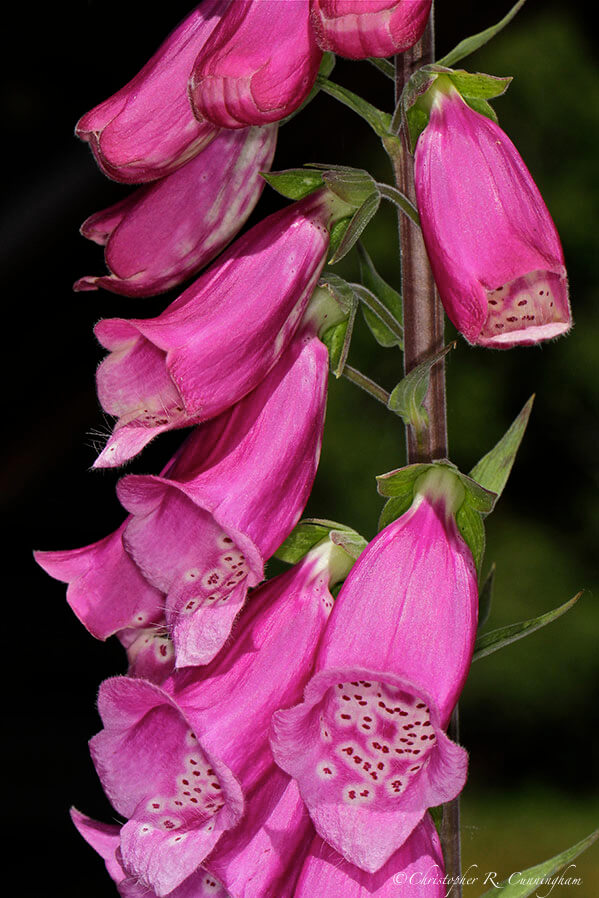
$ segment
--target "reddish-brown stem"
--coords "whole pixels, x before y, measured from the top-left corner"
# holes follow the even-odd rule
[[[444,342],[444,313],[437,292],[420,229],[400,212],[399,217],[404,334],[404,374],[408,373],[418,364],[441,350]],[[428,414],[428,423],[416,433],[412,427],[406,425],[407,460],[410,463],[448,457],[444,360],[432,367],[429,389],[424,403]],[[454,898],[461,898],[462,891],[460,883],[461,871],[460,810],[459,798],[444,805],[441,836],[446,872],[454,884],[451,894]],[[434,3],[429,22],[421,40],[410,50],[396,57],[395,63],[396,81],[396,103],[410,76],[421,66],[434,61]],[[408,136],[402,127],[399,132],[400,142],[388,149],[393,165],[397,188],[415,204],[413,157],[409,153]],[[448,730],[449,737],[458,742],[458,710],[456,706]]]

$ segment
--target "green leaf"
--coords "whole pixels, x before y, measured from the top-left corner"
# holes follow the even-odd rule
[[[308,518],[299,522],[288,537],[274,554],[279,560],[294,564],[301,560],[313,547],[327,537],[331,532],[340,533],[346,533],[359,537],[357,533],[345,525],[325,519]]]
[[[484,555],[485,547],[485,535],[484,524],[481,515],[466,499],[459,509],[456,514],[456,523],[461,534],[471,551],[477,571],[480,572]]]
[[[376,213],[380,204],[380,196],[378,192],[374,192],[366,199],[353,215],[342,237],[329,261],[334,264],[342,259],[351,249],[355,244],[363,232],[367,225]]]
[[[438,65],[447,66],[452,66],[483,46],[500,32],[514,17],[524,4],[525,0],[519,0],[506,15],[496,24],[482,31],[463,40],[452,50],[437,62]]]
[[[479,637],[476,642],[473,657],[473,661],[487,656],[510,644],[523,638],[557,619],[571,609],[583,593],[580,592],[570,600],[557,608],[543,614],[536,618],[512,624],[492,631]]]
[[[264,180],[280,194],[292,200],[298,200],[303,198],[324,185],[322,172],[305,169],[291,169],[278,172],[260,173]]]
[[[574,845],[548,860],[519,873],[513,873],[508,879],[486,891],[480,898],[495,898],[499,895],[503,898],[527,898],[533,894],[539,895],[539,889],[544,879],[551,877],[575,859],[595,842],[599,837],[599,828]],[[553,888],[550,883],[546,883],[548,890],[543,891],[543,896],[549,896]],[[568,878],[575,878],[573,874]]]
[[[499,497],[502,493],[512,468],[518,450],[525,432],[535,397],[533,393],[523,408],[499,442],[477,463],[470,473],[470,477],[486,489],[490,490]]]
[[[426,359],[413,369],[399,382],[391,393],[388,406],[393,411],[417,431],[428,421],[428,416],[423,405],[429,386],[431,369],[437,363],[457,344],[451,343],[440,351]]]
[[[403,312],[402,299],[399,293],[384,280],[377,271],[372,260],[361,242],[358,242],[357,247],[360,270],[360,275],[363,285],[381,300],[399,324],[403,324]]]
[[[479,591],[478,629],[480,630],[488,620],[490,614],[492,602],[492,598],[496,568],[495,563],[493,563]]]

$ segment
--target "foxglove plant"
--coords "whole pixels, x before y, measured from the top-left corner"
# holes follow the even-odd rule
[[[270,168],[276,145],[277,126],[267,126],[219,134],[205,150],[171,174],[136,191],[116,204],[89,217],[81,227],[82,235],[105,247],[105,260],[110,273],[102,276],[80,278],[73,287],[77,292],[102,288],[128,296],[148,296],[163,292],[182,282],[216,257],[242,227],[256,205],[264,185],[261,173]]]
[[[276,364],[299,324],[315,288],[326,257],[329,241],[328,227],[341,203],[325,190],[269,216],[238,240],[156,319],[105,319],[95,326],[95,335],[110,353],[97,370],[98,397],[104,410],[118,419],[113,433],[96,461],[95,467],[118,466],[135,455],[158,433],[212,419],[253,390]]]
[[[454,798],[465,784],[467,759],[464,749],[449,741],[444,732],[470,667],[476,629],[478,597],[476,572],[471,553],[458,531],[453,515],[463,501],[464,491],[454,474],[435,468],[422,476],[411,509],[381,532],[364,551],[343,586],[317,656],[314,675],[306,689],[303,703],[292,709],[277,711],[273,718],[272,746],[276,762],[296,779],[318,833],[351,863],[370,873],[378,871],[404,842],[429,808]],[[430,638],[434,633],[435,650],[431,653]]]
[[[519,345],[530,345],[565,334],[571,326],[566,269],[560,240],[550,215],[531,176],[512,142],[494,121],[470,108],[449,80],[440,77],[432,88],[430,119],[418,141],[415,156],[415,185],[423,235],[434,275],[447,315],[469,342],[493,348],[507,348]]]
[[[106,681],[100,690],[99,708],[105,728],[90,742],[93,759],[105,790],[117,812],[129,819],[120,832],[119,854],[124,869],[162,897],[180,885],[202,863],[224,833],[241,821],[245,796],[267,775],[273,776],[273,761],[268,742],[268,725],[274,709],[295,702],[313,668],[314,655],[333,603],[328,586],[344,577],[353,561],[344,550],[328,541],[314,548],[298,565],[258,589],[240,619],[237,634],[228,650],[204,668],[191,667],[176,673],[160,687],[145,680],[122,677]],[[296,659],[295,665],[288,664],[288,652]]]
[[[74,825],[103,858],[122,898],[313,898],[392,898],[442,898],[448,873],[460,898],[459,793],[466,781],[467,753],[457,740],[457,703],[474,656],[485,518],[502,492],[531,410],[524,410],[501,441],[465,477],[447,460],[442,309],[435,293],[435,279],[448,316],[470,342],[485,347],[528,345],[565,333],[571,325],[564,260],[557,232],[532,178],[486,102],[504,91],[506,80],[449,68],[508,24],[523,0],[496,26],[472,37],[434,65],[430,0],[203,0],[128,85],[82,118],[77,129],[107,176],[146,186],[85,222],[82,233],[106,247],[107,276],[80,278],[75,288],[146,297],[171,288],[215,259],[188,288],[154,319],[101,319],[94,332],[109,353],[96,372],[99,403],[117,422],[94,467],[115,467],[134,458],[156,434],[189,426],[194,429],[159,474],[128,473],[116,488],[128,517],[114,533],[80,550],[35,553],[47,573],[68,584],[67,601],[96,639],[116,635],[127,652],[128,672],[102,683],[98,706],[104,728],[89,743],[97,774],[123,825],[103,824],[73,810]],[[318,518],[298,523],[316,475],[322,439],[329,367],[378,399],[405,423],[408,465],[379,479],[379,491],[389,499],[370,544],[347,526]],[[246,220],[262,191],[258,176],[270,168],[279,126],[320,89],[346,104],[372,127],[392,161],[396,186],[378,183],[367,171],[322,165],[265,174],[269,184],[295,202],[264,219],[219,255]],[[412,221],[400,223],[402,297],[379,275],[364,248],[358,244],[361,284],[321,271],[351,251],[384,197]],[[404,375],[391,394],[347,362],[358,303],[379,345],[404,349]],[[391,116],[329,79],[332,53],[370,61],[396,82],[396,110]],[[485,654],[515,638],[511,633],[486,636]],[[271,577],[266,563],[275,556],[293,566]]]
[[[229,6],[219,25],[205,44],[194,65],[189,87],[191,100],[199,122],[210,123],[215,127],[236,128],[278,121],[294,111],[307,97],[315,81],[322,56],[309,23],[309,0],[296,0],[292,3],[273,3],[268,0],[238,0]]]
[[[89,143],[99,166],[110,178],[127,183],[147,182],[169,174],[197,154],[214,139],[219,130],[211,124],[195,121],[187,96],[187,81],[195,60],[229,5],[229,0],[202,0],[201,4],[178,26],[138,74],[118,92],[81,117],[76,128],[76,135]]]

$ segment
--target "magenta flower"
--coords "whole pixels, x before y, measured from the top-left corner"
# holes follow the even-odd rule
[[[309,22],[309,0],[275,3],[270,0],[237,0],[229,8],[218,28],[212,34],[195,63],[190,83],[190,96],[198,118],[226,128],[237,128],[252,124],[258,125],[280,120],[296,109],[308,96],[317,75],[322,55],[313,35]]]
[[[478,602],[477,577],[470,552],[458,531],[452,514],[463,500],[463,489],[453,474],[437,467],[423,477],[411,509],[383,530],[362,553],[341,590],[317,656],[314,675],[305,690],[303,704],[274,714],[271,743],[276,762],[297,781],[318,833],[350,862],[371,873],[380,869],[413,831],[428,808],[452,799],[465,784],[467,753],[447,738],[444,729],[466,678],[474,645]]]
[[[170,677],[161,688],[144,680],[119,677],[106,681],[100,689],[99,709],[105,728],[91,740],[90,749],[102,784],[117,812],[129,819],[120,832],[119,856],[124,869],[161,897],[176,888],[202,864],[223,833],[241,822],[245,798],[252,797],[253,808],[245,819],[247,862],[258,865],[268,834],[260,834],[260,820],[266,816],[301,824],[301,808],[295,789],[287,789],[287,778],[275,772],[268,742],[268,727],[273,711],[297,701],[313,667],[314,656],[332,605],[329,581],[345,574],[351,563],[348,555],[328,542],[312,550],[300,564],[260,587],[245,610],[230,648],[205,669],[191,668]],[[214,862],[221,876],[236,878],[243,871],[231,869],[230,852],[240,852],[233,833]],[[282,876],[285,857],[270,859],[272,875]],[[247,845],[248,832],[256,831],[254,847]]]
[[[105,411],[118,418],[113,434],[94,465],[100,467],[119,465],[138,453],[157,433],[207,420],[224,411],[257,386],[274,365],[293,336],[313,292],[324,263],[329,242],[327,226],[331,218],[332,195],[321,191],[264,219],[234,243],[209,269],[160,315],[153,319],[107,319],[99,322],[94,332],[104,347],[111,351],[97,371],[98,396]]]
[[[161,476],[128,475],[118,485],[118,496],[130,515],[123,538],[126,549],[147,580],[166,595],[166,620],[176,648],[177,666],[205,664],[220,650],[250,587],[262,581],[265,562],[279,546],[297,522],[307,500],[317,468],[324,418],[328,364],[327,350],[317,337],[305,338],[303,331],[260,386],[231,410],[194,431]]]
[[[429,123],[418,140],[415,157],[415,185],[423,235],[437,286],[448,316],[469,342],[495,348],[529,345],[564,334],[571,326],[566,270],[560,241],[553,221],[530,174],[509,138],[492,120],[472,110],[453,87],[442,85],[434,94]]]
[[[68,584],[67,601],[78,618],[94,637],[103,640],[125,629],[140,630],[163,620],[164,596],[142,576],[138,568],[124,550],[122,539],[126,521],[118,530],[94,544],[79,549],[63,551],[36,551],[34,555],[36,562],[52,577]]]
[[[93,215],[84,222],[81,231],[84,236],[105,247],[105,258],[110,274],[96,277],[83,277],[74,284],[75,291],[95,290],[100,287],[129,296],[147,296],[163,292],[178,284],[212,260],[242,227],[255,206],[265,183],[259,173],[270,168],[276,145],[277,126],[220,133],[205,150],[169,176],[139,189],[115,205]]]
[[[426,814],[422,820],[404,843],[377,873],[367,873],[348,863],[318,836],[314,837],[294,893],[294,898],[312,898],[319,895],[328,898],[418,898],[445,898],[444,865],[439,838],[430,816]]]
[[[361,0],[311,0],[311,19],[317,41],[321,48],[352,59],[364,59],[368,57],[386,57],[405,51],[414,45],[422,36],[430,14],[431,0],[370,0],[366,3]]]
[[[76,133],[83,140],[89,142],[97,162],[103,172],[113,179],[129,183],[144,182],[165,176],[193,157],[216,136],[217,130],[212,124],[196,122],[188,99],[187,82],[193,62],[228,6],[227,0],[204,0],[201,4],[178,26],[136,76],[119,91],[84,115],[77,124]]]

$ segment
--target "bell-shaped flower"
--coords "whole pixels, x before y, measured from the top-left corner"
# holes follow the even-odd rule
[[[303,704],[274,714],[271,743],[276,762],[297,781],[318,833],[350,862],[371,873],[380,869],[409,836],[429,808],[454,798],[465,784],[467,753],[447,738],[444,730],[467,675],[474,645],[478,603],[477,576],[470,551],[460,535],[452,514],[463,501],[464,492],[455,475],[439,467],[424,474],[411,508],[379,534],[362,553],[340,591],[316,660],[315,673],[305,690]]]
[[[361,0],[311,0],[311,19],[317,41],[321,48],[352,59],[364,59],[368,57],[386,57],[403,52],[413,46],[422,36],[430,14],[431,0],[370,0],[366,3]]]
[[[158,317],[144,320],[104,319],[95,328],[96,337],[110,352],[97,371],[98,396],[105,411],[118,418],[115,429],[95,464],[99,467],[119,465],[139,452],[153,437],[163,431],[205,421],[227,409],[257,386],[276,363],[298,327],[324,264],[329,241],[328,225],[332,217],[333,194],[320,191],[266,218],[241,237]]]
[[[312,550],[299,564],[260,587],[245,610],[229,649],[206,667],[176,671],[161,687],[137,678],[120,677],[105,681],[100,690],[98,707],[105,728],[91,740],[90,749],[103,786],[117,812],[128,818],[120,833],[119,856],[125,870],[161,897],[176,888],[202,864],[223,833],[240,823],[245,800],[266,776],[270,778],[262,799],[272,803],[273,761],[268,742],[268,727],[273,711],[297,701],[312,670],[315,653],[332,606],[329,582],[345,574],[352,562],[340,548],[327,543]],[[302,812],[293,789],[280,815],[289,821]],[[219,870],[231,870],[224,851]],[[274,778],[283,787],[287,778]]]
[[[319,895],[328,898],[418,898],[445,898],[446,892],[444,864],[439,838],[431,818],[427,813],[404,843],[376,873],[368,873],[344,860],[340,855],[318,836],[314,837],[292,898],[312,898]]]
[[[115,94],[84,115],[76,125],[76,135],[89,143],[98,164],[105,174],[116,180],[129,183],[146,182],[167,175],[194,156],[216,136],[219,130],[209,123],[200,123],[194,117],[188,98],[187,83],[194,61],[228,6],[228,0],[204,0],[201,4],[178,26],[136,76]]]
[[[120,631],[130,629],[135,631],[150,627],[163,619],[164,595],[146,580],[124,549],[122,539],[126,521],[114,533],[91,545],[79,549],[62,551],[35,551],[34,559],[51,577],[68,584],[66,600],[78,618],[94,637],[103,640]]]
[[[429,122],[417,142],[415,157],[415,187],[424,240],[439,293],[449,318],[469,342],[498,349],[533,344],[565,334],[571,325],[567,277],[559,235],[533,179],[512,142],[495,122],[471,109],[448,81],[440,76],[435,85]]]
[[[275,3],[270,0],[237,0],[228,9],[221,22],[204,46],[194,65],[190,85],[190,96],[198,119],[223,128],[238,128],[253,124],[263,124],[280,120],[296,109],[307,98],[318,73],[322,53],[315,40],[309,21],[309,0]]]
[[[166,620],[175,645],[178,667],[208,663],[220,650],[250,588],[263,580],[265,563],[297,523],[310,492],[318,464],[326,400],[328,353],[318,337],[306,337],[303,330],[264,381],[229,411],[193,431],[162,476],[130,475],[121,480],[116,491],[130,515],[122,538],[130,556],[148,581],[166,595]]]
[[[93,215],[84,222],[81,231],[84,236],[105,247],[105,260],[110,273],[102,276],[81,278],[73,285],[76,291],[94,290],[100,287],[123,295],[139,297],[161,293],[182,282],[216,257],[242,227],[256,205],[264,184],[260,173],[270,168],[276,145],[277,125],[223,132],[202,152],[170,175],[138,190],[111,207]]]

